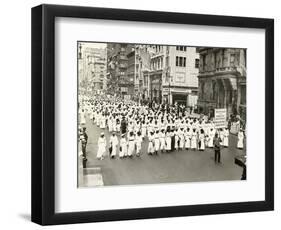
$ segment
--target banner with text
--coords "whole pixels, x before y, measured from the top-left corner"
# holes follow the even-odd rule
[[[214,123],[216,128],[223,128],[227,127],[227,112],[226,108],[221,108],[223,109],[215,109],[215,114]]]

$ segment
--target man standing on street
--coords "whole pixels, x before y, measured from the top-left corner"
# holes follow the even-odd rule
[[[221,151],[220,153],[221,145],[221,139],[219,137],[218,133],[216,133],[213,141],[215,154],[215,163],[221,163]]]

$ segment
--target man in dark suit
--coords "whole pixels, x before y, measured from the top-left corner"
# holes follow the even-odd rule
[[[218,135],[218,133],[216,133],[213,141],[215,154],[215,163],[221,163],[221,151],[220,153],[221,147],[221,140]]]

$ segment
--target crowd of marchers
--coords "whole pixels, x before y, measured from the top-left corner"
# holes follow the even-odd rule
[[[103,130],[107,128],[110,134],[109,143],[107,143],[104,130],[102,131],[98,139],[97,158],[101,160],[109,153],[110,158],[114,158],[118,156],[122,159],[128,157],[139,156],[144,153],[151,155],[158,155],[158,153],[170,153],[174,151],[193,150],[203,151],[207,148],[213,148],[215,155],[215,162],[221,163],[220,149],[229,147],[229,127],[217,128],[213,120],[205,116],[199,116],[188,112],[184,106],[162,104],[144,105],[133,101],[125,100],[114,97],[101,96],[91,97],[81,96],[79,102],[79,141],[81,142],[83,155],[86,157],[86,148],[88,137],[85,126],[86,120],[90,120],[92,124]],[[244,149],[244,144],[245,132],[240,128],[237,137],[237,148]],[[146,139],[149,145],[144,150],[143,143]]]

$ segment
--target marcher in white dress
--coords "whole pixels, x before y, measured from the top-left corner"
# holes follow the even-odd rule
[[[167,130],[165,140],[166,144],[166,148],[165,146],[167,152],[170,152],[171,150],[171,135],[169,130],[168,132]]]
[[[165,131],[163,128],[159,134],[160,146],[160,150],[162,153],[165,149]]]
[[[197,147],[197,136],[196,129],[193,129],[193,131],[191,135],[191,149],[195,150]]]
[[[148,137],[149,142],[148,147],[148,151],[147,151],[149,155],[155,154],[154,153],[154,133],[152,132],[151,131]]]
[[[191,146],[191,133],[190,128],[187,128],[187,129],[184,134],[185,136],[185,149],[188,150]]]
[[[101,132],[101,135],[98,140],[98,146],[97,159],[101,160],[103,159],[106,152],[106,139],[103,132],[102,134]]]
[[[108,120],[108,131],[111,132],[113,131],[113,124],[112,117],[109,117]]]
[[[128,156],[131,157],[133,156],[133,153],[135,149],[135,139],[133,131],[132,130],[129,134],[128,141]]]
[[[86,116],[85,112],[82,108],[82,110],[80,114],[80,123],[81,125],[85,125],[86,124],[86,120],[85,116]]]
[[[137,134],[135,142],[136,142],[136,155],[139,156],[141,155],[141,151],[142,143],[143,139],[140,130]]]
[[[102,115],[100,119],[100,127],[101,129],[105,129],[106,127],[106,119],[104,115]]]
[[[126,138],[125,139],[125,134],[123,134],[120,141],[120,146],[119,157],[122,158],[127,156],[127,143],[128,145]]]
[[[178,132],[179,140],[179,147],[182,151],[183,150],[185,142],[184,131],[182,126]]]
[[[116,156],[117,152],[117,150],[119,142],[117,137],[115,133],[113,132],[111,137],[110,138],[110,144],[112,148],[111,157],[114,158]]]
[[[159,134],[159,130],[156,130],[156,133],[154,135],[154,149],[156,154],[158,154],[158,152],[160,148],[160,143]]]
[[[202,128],[200,131],[199,138],[200,148],[199,149],[200,151],[204,151],[205,149],[205,136],[204,131]]]
[[[243,149],[244,145],[243,141],[244,139],[244,134],[241,128],[240,131],[239,130],[238,135],[237,148],[242,149]]]
[[[147,127],[147,125],[145,121],[143,121],[141,125],[141,130],[142,138],[146,137]]]
[[[215,130],[212,126],[209,131],[208,140],[208,146],[209,148],[213,148],[213,142],[215,135]]]
[[[228,147],[229,145],[229,132],[228,128],[225,128],[224,133],[223,145],[224,147]]]

